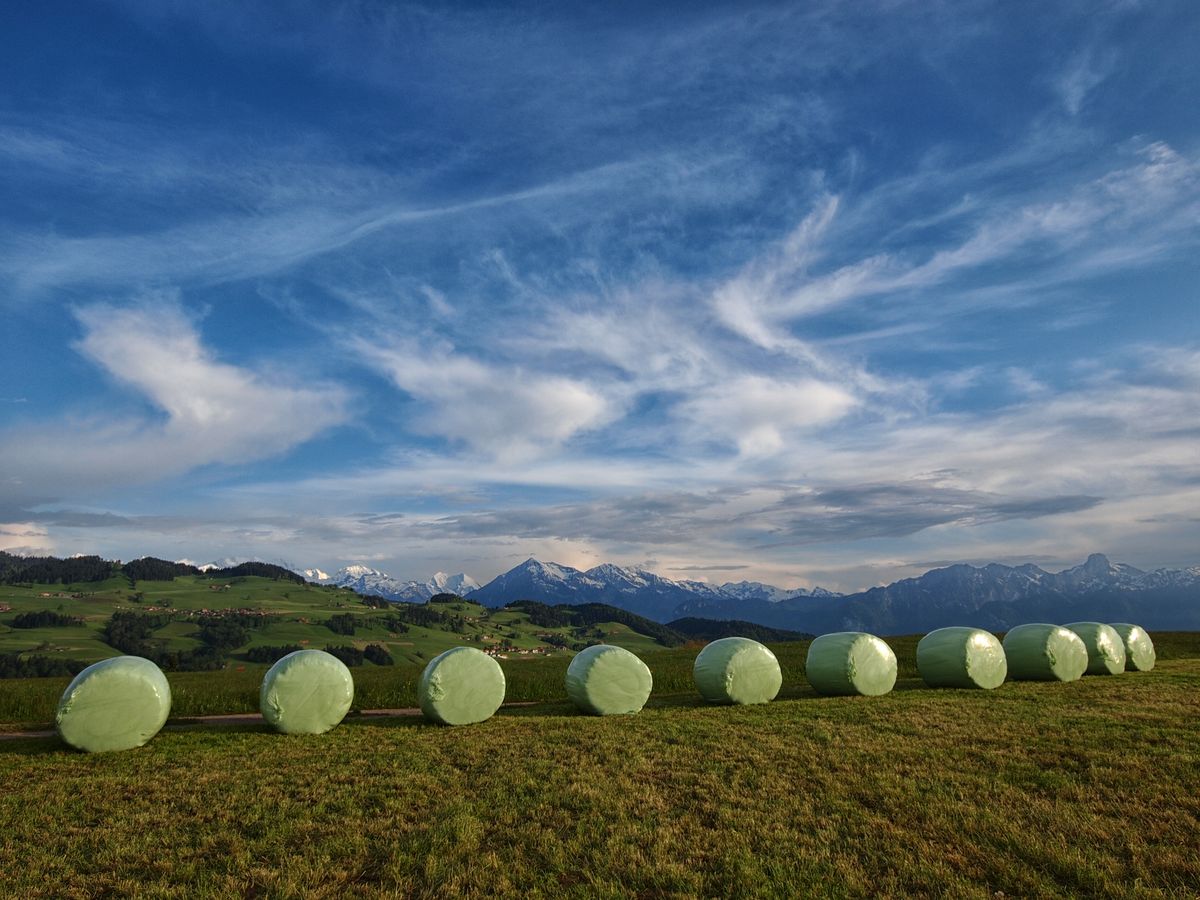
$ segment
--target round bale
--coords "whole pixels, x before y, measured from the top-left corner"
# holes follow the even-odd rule
[[[284,656],[271,667],[264,677],[260,691],[260,710],[265,720],[277,731],[287,734],[321,734],[337,726],[350,709],[354,694],[353,678],[348,668],[332,654],[317,649],[303,649]]]
[[[428,719],[446,725],[463,725],[481,722],[491,717],[499,708],[504,700],[506,685],[504,673],[497,661],[479,649],[467,647],[456,647],[439,655],[429,662],[422,674],[418,687],[418,697],[421,710]]]
[[[777,694],[782,684],[782,675],[778,661],[772,651],[759,642],[743,637],[728,637],[713,641],[704,647],[695,659],[693,673],[697,689],[705,700],[715,703],[750,704],[770,702]]]
[[[1079,679],[1088,667],[1087,647],[1075,632],[1061,626],[1042,623],[1033,623],[1013,627],[1003,639],[1009,678],[1016,680],[1051,681],[1069,682]]]
[[[1126,669],[1126,656],[1124,643],[1118,632],[1109,625],[1096,622],[1077,622],[1064,626],[1079,636],[1087,649],[1088,659],[1086,674],[1093,675],[1119,674]]]
[[[824,695],[853,695],[876,696],[891,692],[897,677],[897,659],[889,645],[875,635],[859,632],[839,632],[818,636],[810,645],[806,660],[806,676],[815,691]]]
[[[993,689],[1004,683],[1007,672],[1007,664],[1003,646],[995,636],[981,629],[966,627],[946,627],[931,632],[921,639],[916,648],[917,669],[929,687],[947,687]]]
[[[637,713],[646,703],[652,688],[652,674],[644,662],[631,652],[620,647],[602,644],[588,647],[577,654],[569,665],[565,678],[566,691],[571,700],[580,710],[596,715],[611,715]]]
[[[90,665],[73,679],[60,699],[56,713],[56,728],[61,738],[70,746],[86,752],[103,752],[132,749],[143,745],[158,733],[168,718],[171,706],[171,691],[166,678],[158,666],[149,660],[134,656],[118,656]]]
[[[1122,639],[1126,653],[1126,670],[1143,671],[1149,671],[1153,669],[1156,661],[1156,654],[1153,642],[1147,632],[1139,626],[1128,623],[1116,623],[1111,626]]]

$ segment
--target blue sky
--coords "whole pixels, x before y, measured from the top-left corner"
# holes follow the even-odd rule
[[[0,549],[204,559],[244,555],[328,568],[359,561],[411,578],[442,568],[486,580],[530,555],[583,567],[607,560],[681,577],[856,589],[957,560],[1072,565],[1094,550],[1146,568],[1200,563],[1200,53],[1200,9],[1190,2],[678,4],[415,6],[381,3],[8,3],[0,47]]]

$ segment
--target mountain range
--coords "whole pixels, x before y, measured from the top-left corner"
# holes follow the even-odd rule
[[[305,569],[299,572],[311,583],[349,588],[359,594],[380,596],[396,602],[423,603],[439,593],[451,593],[464,596],[476,590],[480,587],[474,579],[462,573],[451,575],[441,572],[436,573],[426,581],[403,581],[383,572],[356,563],[340,569],[332,575],[315,568]]]
[[[954,565],[847,596],[820,588],[789,590],[755,582],[715,584],[665,578],[643,569],[604,564],[584,571],[531,558],[479,588],[468,576],[437,574],[427,582],[403,582],[364,566],[349,566],[331,577],[312,569],[304,573],[311,582],[336,584],[398,600],[421,603],[440,591],[459,593],[493,608],[519,600],[533,600],[548,604],[604,603],[664,623],[686,617],[716,620],[738,619],[772,627],[815,633],[843,630],[862,630],[882,634],[917,633],[948,625],[971,625],[999,632],[1029,621],[1133,621],[1153,629],[1200,629],[1200,567],[1143,571],[1094,553],[1081,565],[1052,574],[1034,565]]]

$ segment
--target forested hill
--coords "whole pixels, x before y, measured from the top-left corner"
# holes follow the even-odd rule
[[[80,556],[67,558],[19,556],[0,551],[0,584],[86,584],[104,581],[117,576],[127,577],[132,585],[139,581],[171,581],[180,576],[193,576],[221,579],[246,576],[254,576],[289,581],[299,584],[305,583],[303,577],[278,565],[260,562],[246,562],[226,568],[202,570],[194,566],[151,557],[146,557],[124,563],[106,560],[98,556]]]

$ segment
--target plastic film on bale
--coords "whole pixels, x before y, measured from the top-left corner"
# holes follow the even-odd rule
[[[353,678],[348,668],[332,654],[317,649],[306,649],[293,652],[277,661],[264,676],[260,691],[260,710],[265,720],[279,732],[289,734],[319,734],[331,730],[341,722],[351,707],[354,694]]]
[[[652,675],[645,663],[630,651],[611,645],[596,645],[587,648],[577,654],[569,665],[565,678],[565,685],[568,696],[580,710],[596,715],[612,715],[636,713],[642,709],[652,690]]]
[[[444,652],[430,661],[423,672],[418,685],[418,697],[421,710],[428,719],[446,725],[466,725],[484,721],[492,716],[503,703],[506,686],[503,670],[495,659],[475,648],[458,647]]]
[[[1147,632],[1138,625],[1127,623],[1116,623],[1111,626],[1122,639],[1126,653],[1126,671],[1149,671],[1154,668],[1156,661],[1156,653],[1153,642]]]
[[[1086,674],[1093,675],[1119,674],[1125,670],[1126,664],[1125,645],[1117,631],[1107,624],[1095,622],[1077,622],[1064,626],[1079,636],[1086,647],[1088,658]]]
[[[1008,678],[1015,680],[1054,681],[1070,682],[1080,678],[1088,667],[1088,653],[1083,641],[1071,630],[1060,626],[1042,623],[1032,623],[1015,627],[1006,634],[1003,643],[1008,669]]]
[[[777,659],[770,649],[758,642],[744,637],[729,637],[713,641],[704,647],[696,658],[693,669],[694,681],[701,696],[708,701],[716,703],[749,704],[769,702],[777,695],[782,684],[782,673]]]
[[[810,645],[806,660],[806,677],[816,692],[826,695],[855,695],[876,696],[888,693],[894,686],[897,676],[897,660],[890,646],[874,635],[858,632],[839,632],[818,636]]]
[[[917,668],[923,680],[931,687],[944,687],[994,689],[1004,682],[1007,672],[1007,662],[1002,644],[995,636],[984,630],[967,627],[947,627],[931,632],[921,639],[916,648]]]
[[[134,656],[121,656],[102,661],[87,667],[74,678],[60,699],[56,713],[56,728],[61,738],[72,747],[87,752],[105,752],[131,749],[142,746],[161,730],[169,715],[171,704],[170,687],[162,671],[150,660]]]

